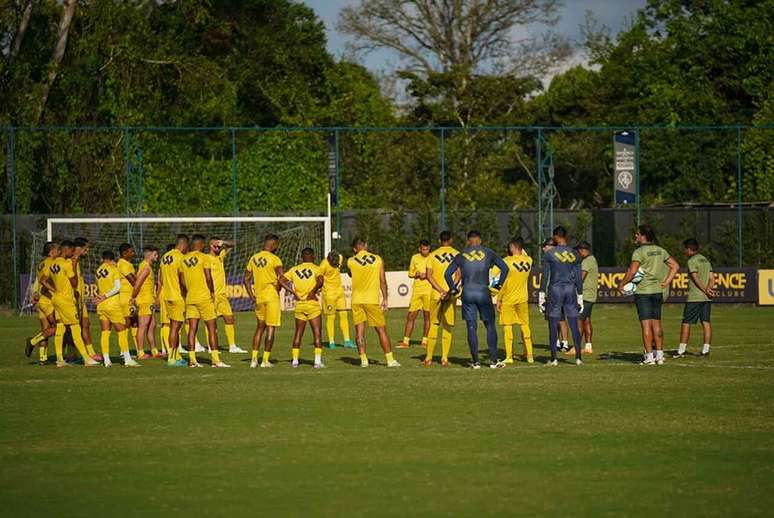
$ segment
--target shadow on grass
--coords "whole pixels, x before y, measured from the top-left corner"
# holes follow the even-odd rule
[[[608,361],[612,360],[617,361],[622,361],[632,363],[639,363],[643,358],[642,354],[638,353],[625,352],[609,351],[611,352],[606,352],[599,355],[598,359],[602,361]]]

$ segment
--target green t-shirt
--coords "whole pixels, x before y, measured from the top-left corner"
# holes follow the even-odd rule
[[[702,302],[711,300],[698,287],[694,282],[690,274],[696,272],[701,283],[706,287],[708,285],[710,274],[712,271],[712,267],[709,261],[702,255],[697,253],[690,257],[687,262],[689,274],[689,286],[687,298],[687,302]]]
[[[581,270],[588,273],[587,274],[583,282],[583,300],[592,303],[597,301],[598,281],[599,276],[597,259],[593,255],[589,255],[581,261]]]
[[[660,246],[653,244],[645,244],[636,249],[633,253],[632,260],[640,262],[640,268],[646,273],[637,287],[637,293],[642,295],[662,293],[665,291],[661,286],[661,282],[668,276],[669,269],[666,263],[670,256],[668,252]]]

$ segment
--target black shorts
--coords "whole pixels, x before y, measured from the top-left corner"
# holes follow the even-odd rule
[[[592,311],[594,303],[584,300],[583,304],[584,306],[583,311],[580,312],[578,316],[578,321],[584,321],[591,318]]]
[[[662,293],[657,293],[655,294],[635,294],[634,297],[639,319],[640,321],[647,320],[661,320],[661,307],[663,303],[663,297]]]
[[[703,301],[701,302],[688,302],[685,304],[682,323],[685,324],[695,324],[700,321],[709,323],[711,320],[711,302],[707,301]]]

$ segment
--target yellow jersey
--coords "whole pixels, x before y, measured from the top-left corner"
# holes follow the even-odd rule
[[[208,258],[210,259],[211,273],[213,282],[214,292],[216,296],[221,295],[226,295],[226,281],[224,263],[225,258],[228,253],[226,249],[223,249],[218,255],[208,254]]]
[[[431,270],[431,276],[440,287],[447,291],[450,289],[446,282],[444,275],[446,270],[454,258],[459,253],[455,248],[448,246],[442,246],[430,253],[426,266]],[[440,299],[440,294],[437,290],[433,289],[431,294],[432,298],[436,300]]]
[[[381,257],[364,250],[362,250],[354,256],[348,259],[348,266],[352,279],[352,304],[379,304],[381,291],[381,274],[383,263]]]
[[[50,267],[50,277],[56,291],[55,297],[62,301],[72,301],[73,305],[75,302],[75,297],[73,288],[71,284],[70,279],[76,275],[74,270],[71,259],[60,257],[54,260]]]
[[[409,275],[413,280],[413,292],[420,295],[429,294],[432,289],[430,282],[426,279],[415,278],[416,274],[425,274],[430,255],[424,256],[420,253],[412,255],[409,268]]]
[[[211,261],[207,255],[199,251],[193,251],[184,256],[182,269],[187,292],[185,300],[187,304],[195,304],[211,300],[210,292],[206,281],[205,270],[211,270]]]
[[[248,262],[246,266],[246,270],[251,272],[253,277],[253,288],[256,299],[260,301],[279,299],[277,268],[282,267],[282,262],[280,258],[271,252],[264,250],[253,255]]]
[[[127,277],[135,274],[135,269],[132,263],[122,258],[117,261],[117,268],[121,276],[121,288],[120,293],[125,296],[126,299],[130,298],[134,287]]]
[[[510,305],[526,303],[528,300],[528,284],[533,262],[532,258],[526,254],[514,256],[508,256],[502,259],[508,266],[508,274],[504,283],[498,295],[498,301]],[[499,276],[499,269],[495,267],[495,275]]]
[[[283,274],[283,277],[292,282],[295,293],[299,296],[300,300],[307,300],[308,295],[312,293],[317,283],[318,278],[322,276],[321,268],[310,262],[306,262],[295,266]]]
[[[149,270],[148,275],[143,282],[139,290],[135,301],[142,304],[153,304],[155,301],[155,282],[153,269],[149,263],[144,260],[138,265],[137,275],[138,279],[144,270]]]
[[[53,263],[54,259],[50,257],[46,257],[38,264],[36,273],[37,293],[42,297],[50,298],[51,295],[45,287],[41,283],[43,278],[50,276],[50,268]]]
[[[121,276],[116,266],[108,262],[104,262],[96,270],[95,275],[97,283],[98,294],[105,295],[114,288],[115,280],[120,280]],[[105,300],[100,304],[107,304],[119,306],[118,296],[116,295]]]
[[[84,300],[85,294],[85,283],[80,265],[80,260],[75,262],[76,265],[75,270],[77,277],[77,290],[79,294],[82,302]]]
[[[323,287],[323,291],[333,293],[340,291],[343,291],[343,287],[340,268],[343,263],[343,256],[339,254],[339,267],[334,267],[328,262],[327,257],[323,259],[319,267],[324,280]]]
[[[160,263],[160,275],[162,283],[161,299],[167,301],[182,301],[183,299],[179,281],[179,273],[182,267],[184,255],[181,251],[175,248],[164,254],[161,259]]]

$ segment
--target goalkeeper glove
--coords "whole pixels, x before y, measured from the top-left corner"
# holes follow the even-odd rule
[[[577,303],[579,312],[581,312],[582,313],[584,309],[584,303],[582,294],[578,294],[577,297]]]
[[[538,308],[541,313],[545,313],[546,309],[546,297],[545,292],[539,292],[538,297]]]

